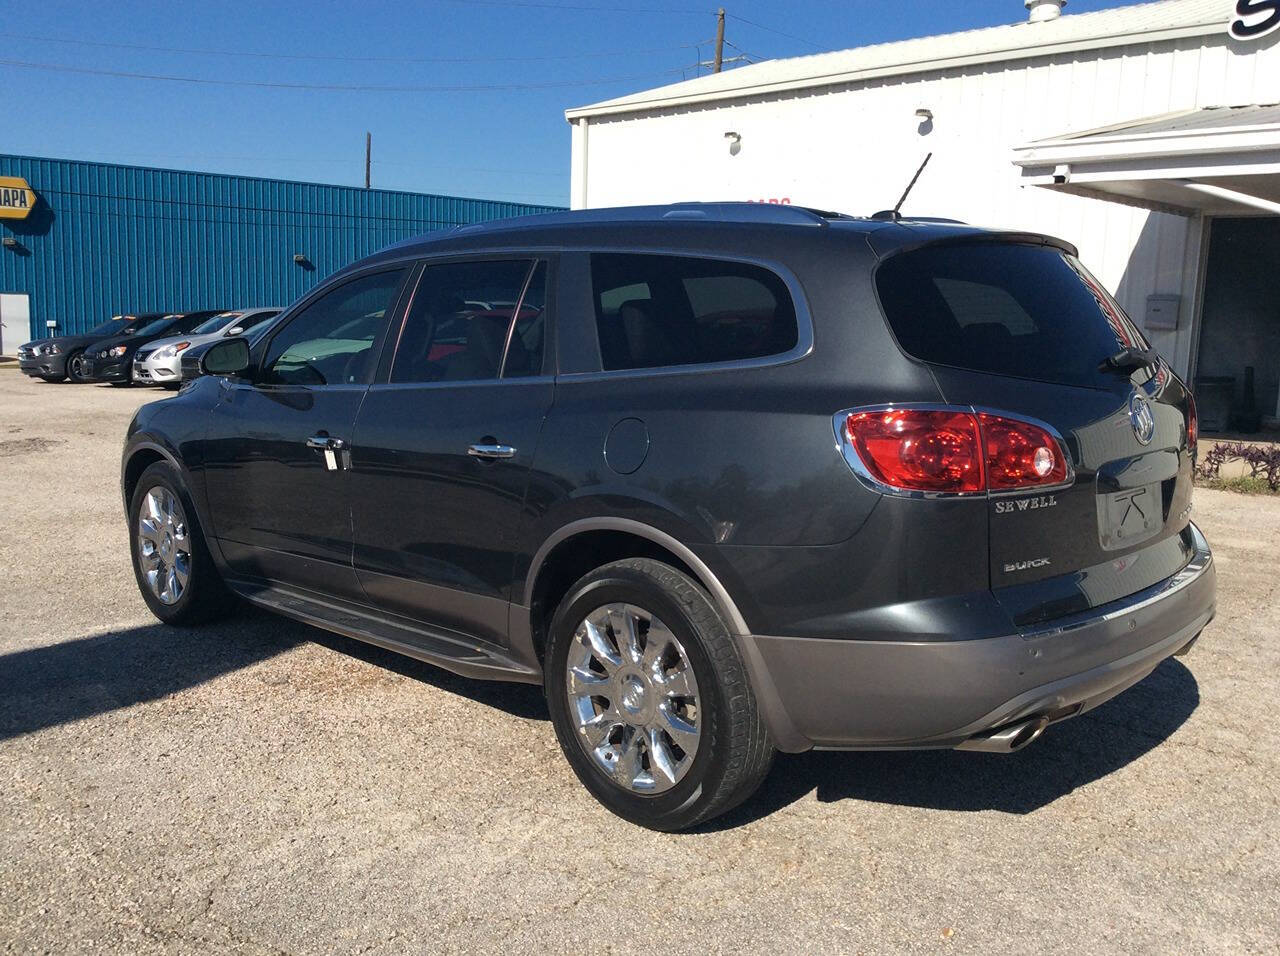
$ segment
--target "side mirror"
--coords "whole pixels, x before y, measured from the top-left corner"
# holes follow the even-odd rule
[[[238,375],[248,369],[250,360],[250,348],[244,339],[234,338],[224,342],[217,342],[200,356],[200,372],[209,375]]]
[[[244,330],[242,326],[236,325],[225,332],[225,336],[230,337],[240,335]]]
[[[230,376],[240,375],[248,370],[250,363],[250,350],[247,341],[239,336],[205,345],[193,347],[182,354],[182,380],[187,381],[203,375]]]

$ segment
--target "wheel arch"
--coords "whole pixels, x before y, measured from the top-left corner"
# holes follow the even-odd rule
[[[708,591],[735,636],[749,633],[745,620],[736,603],[720,580],[701,558],[672,535],[640,521],[617,517],[583,518],[563,526],[545,540],[532,559],[525,583],[523,602],[530,616],[530,629],[535,652],[540,660],[545,646],[545,629],[560,600],[576,580],[589,571],[604,564],[630,557],[649,557],[664,561],[690,575]]]
[[[121,491],[127,512],[138,480],[147,467],[161,461],[167,462],[175,467],[185,478],[186,472],[176,457],[170,450],[157,443],[149,441],[141,441],[130,446],[123,462],[121,476]]]

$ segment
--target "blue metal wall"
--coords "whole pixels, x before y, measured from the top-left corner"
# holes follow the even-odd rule
[[[84,331],[118,313],[289,304],[331,272],[386,245],[434,229],[550,210],[557,208],[472,199],[0,154],[0,175],[26,178],[39,200],[27,220],[0,219],[0,236],[16,238],[19,246],[0,248],[0,291],[30,294],[31,338]],[[306,255],[309,266],[295,264],[294,254]],[[56,332],[46,330],[47,320],[58,321]]]

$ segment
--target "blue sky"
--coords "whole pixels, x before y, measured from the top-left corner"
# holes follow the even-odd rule
[[[416,3],[349,2],[100,3],[2,0],[0,73],[6,109],[1,149],[9,152],[350,184],[362,183],[365,130],[373,131],[373,184],[378,187],[555,204],[568,203],[569,132],[562,110],[693,76],[697,60],[710,58],[717,0],[495,0],[422,0]],[[728,53],[769,59],[1012,22],[1025,18],[1021,0],[729,0]],[[1068,14],[1126,5],[1122,0],[1069,0]],[[401,91],[295,88],[316,86],[411,87]],[[102,73],[195,78],[198,84]]]

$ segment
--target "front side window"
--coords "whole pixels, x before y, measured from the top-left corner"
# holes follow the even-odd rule
[[[393,304],[405,271],[399,269],[362,276],[348,282],[322,296],[290,320],[272,340],[264,359],[262,381],[269,384],[323,385],[358,382],[363,380],[375,341]]]
[[[396,350],[390,381],[396,383],[421,383],[441,381],[471,381],[537,374],[541,373],[546,265],[540,261],[530,279],[531,260],[500,260],[445,263],[426,267],[414,295]]]
[[[785,354],[798,344],[798,328],[794,304],[783,280],[769,270],[750,264],[689,257],[613,253],[591,255],[598,335],[604,370],[650,368],[740,361]]]

